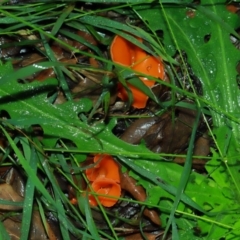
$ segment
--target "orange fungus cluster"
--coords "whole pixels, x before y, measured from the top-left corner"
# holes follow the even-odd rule
[[[103,206],[108,207],[112,207],[118,200],[121,194],[119,167],[118,165],[110,155],[104,154],[98,154],[94,156],[93,162],[97,164],[93,167],[86,170],[86,175],[91,185],[92,189],[96,195],[94,196],[89,193],[89,202],[91,206],[97,206],[96,197],[100,201]],[[90,188],[89,191],[90,193]]]
[[[125,39],[118,35],[116,35],[111,45],[110,50],[111,57],[113,62],[129,67],[133,70],[137,72],[145,74],[155,78],[164,79],[164,67],[163,63],[160,58],[157,58],[153,56],[148,55],[144,50]],[[129,89],[132,91],[133,97],[133,101],[132,106],[136,108],[145,108],[148,98],[148,96],[138,89],[132,85],[128,84]],[[119,82],[118,89],[118,97],[124,101],[128,101],[128,96],[126,91],[123,86]],[[155,84],[155,80],[150,80],[145,77],[140,77],[143,83],[150,88]],[[138,41],[142,42],[142,39],[137,38]]]

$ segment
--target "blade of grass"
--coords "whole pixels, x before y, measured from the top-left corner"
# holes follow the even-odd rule
[[[64,240],[70,240],[70,238],[69,231],[67,227],[69,223],[66,219],[67,219],[66,212],[63,206],[62,201],[61,202],[59,195],[58,197],[58,192],[55,187],[53,187],[56,198],[56,205],[59,210],[58,213],[59,223],[62,236]]]
[[[54,71],[66,96],[69,99],[67,100],[72,100],[72,96],[70,92],[69,87],[67,83],[62,70],[61,67],[54,66]],[[44,34],[40,33],[41,38],[43,41],[43,45],[45,49],[47,56],[51,62],[56,63],[58,63],[57,59],[56,61],[56,56],[55,56],[53,51],[50,47],[48,43]]]
[[[198,108],[197,114],[193,127],[189,143],[187,153],[186,159],[184,165],[179,184],[179,186],[178,186],[175,198],[170,215],[169,216],[168,220],[163,237],[163,239],[165,239],[167,235],[169,229],[174,219],[174,215],[176,211],[185,189],[188,182],[189,177],[191,172],[192,166],[192,157],[194,145],[197,129],[200,119],[201,110],[199,109]]]
[[[140,38],[145,39],[145,36],[135,29],[134,28],[122,23],[106,18],[98,16],[85,16],[81,18],[80,17],[80,22],[91,25],[92,26],[110,31],[121,36],[136,45],[153,55],[155,55],[155,53],[148,47],[142,43],[137,40],[134,36],[136,36]]]
[[[32,221],[31,222],[32,216],[32,212],[33,208],[34,198],[35,185],[33,181],[29,178],[28,179],[26,184],[24,200],[23,212],[21,228],[21,240],[25,240],[29,239],[29,233]],[[38,163],[36,153],[34,148],[30,146],[30,145],[26,138],[20,138],[20,141],[23,147],[23,152],[26,160],[27,159],[29,163],[29,165],[32,169],[32,170],[36,175],[37,169],[37,165]]]
[[[4,240],[2,239],[7,240],[11,240],[11,239],[7,231],[6,230],[6,229],[1,221],[0,222],[0,239]]]
[[[89,238],[92,235],[90,235],[84,231],[80,230],[81,229],[77,230],[70,220],[69,220],[67,215],[65,213],[67,210],[70,214],[69,210],[64,209],[63,205],[63,203],[66,208],[69,203],[69,202],[66,196],[62,191],[59,186],[53,174],[53,169],[49,166],[50,165],[45,163],[43,168],[53,188],[55,197],[58,202],[56,202],[56,204],[59,210],[58,215],[61,231],[64,236],[66,235],[66,239],[68,239],[69,235],[68,231],[70,230],[72,233],[76,234],[80,234]],[[85,229],[89,227],[88,226],[87,224],[72,205],[70,205],[72,210],[73,210],[73,215],[74,213],[76,218],[77,217],[76,221],[82,222],[82,226],[83,225]],[[41,161],[43,166],[43,164],[44,158],[40,158],[40,163]],[[71,181],[67,175],[63,175],[68,179],[70,183]]]
[[[173,216],[172,223],[172,236],[173,238],[171,239],[178,240],[179,240],[179,236],[177,226],[175,220],[175,219]]]
[[[47,226],[47,221],[44,210],[43,206],[41,202],[37,197],[36,200],[38,207],[39,212],[44,228],[49,238],[49,230]]]
[[[22,206],[23,208],[24,202],[15,202],[7,200],[4,200],[0,199],[0,204],[3,205],[8,205],[21,208]]]
[[[58,32],[64,23],[65,20],[68,16],[73,10],[75,6],[75,4],[71,3],[62,11],[62,13],[54,24],[53,28],[52,29],[51,34],[55,36]]]
[[[83,205],[84,215],[85,215],[88,228],[89,231],[93,238],[94,239],[100,239],[100,236],[99,236],[97,227],[93,219],[92,213],[89,206],[88,199],[89,198],[84,197],[80,198],[81,202],[78,202]]]
[[[154,101],[160,105],[161,105],[160,101],[158,99],[152,91],[151,88],[147,87],[138,77],[134,77],[130,79],[129,78],[128,83],[129,83],[134,86],[138,89],[140,90],[150,98]],[[151,80],[151,78],[147,78],[150,80]]]
[[[69,31],[63,29],[62,28],[59,32],[69,38],[79,42],[80,43],[86,46],[90,49],[92,50],[99,55],[99,56],[104,57],[102,53],[98,47],[92,44],[87,41],[82,37]]]
[[[55,198],[55,203],[56,207],[58,210],[57,214],[58,216],[59,224],[62,235],[63,237],[64,235],[64,239],[69,240],[70,238],[69,234],[69,230],[74,233],[74,226],[67,220],[66,211],[63,206],[62,202],[67,202],[67,198],[64,194],[60,188],[60,187],[57,182],[53,173],[53,169],[48,165],[50,164],[44,163],[43,157],[39,156],[40,158],[40,162],[41,162],[46,175],[47,175],[48,179],[52,186]]]

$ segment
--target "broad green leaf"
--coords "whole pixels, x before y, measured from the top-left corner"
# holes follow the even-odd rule
[[[208,216],[204,215],[199,223],[202,232],[208,232],[211,228],[211,221],[213,226],[218,227],[221,234],[228,232],[232,225],[237,219],[238,215],[236,211],[235,201],[227,196],[225,196],[225,192],[223,192],[221,186],[219,186],[212,180],[202,175],[193,172],[190,176],[187,186],[181,199],[183,202],[195,209],[197,209],[207,214],[211,214]],[[168,186],[178,187],[183,171],[182,167],[176,164],[169,162],[155,162],[153,163],[149,161],[139,160],[134,160],[135,168],[131,162],[134,170],[138,171],[137,166],[142,167],[145,178],[141,177],[138,173],[131,171],[131,176],[138,180],[138,183],[142,185],[147,190],[148,196],[145,205],[154,206],[158,205],[161,211],[166,211],[166,217],[169,218],[169,213],[172,209],[172,204],[163,204],[165,200],[174,201],[176,192],[173,194]],[[183,214],[180,216],[188,222],[189,212],[192,217],[194,220],[194,213],[181,203],[176,212],[177,216],[180,210]],[[160,178],[166,189],[165,189],[157,183],[161,180],[153,182],[152,178]],[[221,221],[219,221],[219,216],[221,216]],[[194,204],[190,200],[190,199],[196,203]],[[185,211],[187,215],[183,215]],[[163,219],[165,218],[165,213]]]
[[[70,101],[60,105],[54,105],[49,102],[47,96],[48,92],[57,89],[57,84],[55,80],[49,80],[41,83],[37,82],[26,84],[21,84],[13,79],[7,82],[8,75],[0,79],[5,83],[1,85],[0,94],[1,97],[0,102],[0,110],[4,110],[8,112],[11,118],[6,121],[8,122],[21,127],[28,127],[34,124],[39,124],[43,129],[45,137],[43,141],[46,148],[51,148],[55,146],[56,141],[60,138],[68,139],[75,143],[79,152],[89,153],[106,152],[113,155],[119,154],[125,156],[130,156],[134,158],[148,157],[151,159],[160,159],[161,157],[157,154],[153,153],[143,146],[135,146],[126,143],[112,134],[112,129],[115,125],[115,121],[114,119],[107,125],[103,123],[95,124],[91,126],[79,120],[78,113],[88,112],[92,106],[90,99],[82,99],[78,102]],[[17,71],[13,77],[18,77],[18,71]],[[22,68],[19,72],[24,73]]]
[[[214,134],[217,151],[215,151],[214,156],[211,161],[207,164],[207,170],[216,182],[219,194],[214,199],[216,188],[212,189],[212,194],[209,195],[207,202],[214,210],[218,209],[221,213],[215,219],[211,217],[211,221],[224,223],[232,226],[236,220],[236,214],[224,210],[230,209],[239,208],[240,179],[239,175],[238,158],[240,149],[239,144],[240,129],[239,120],[239,105],[240,101],[239,89],[236,78],[237,74],[236,66],[240,59],[239,51],[233,44],[230,39],[230,35],[238,36],[235,31],[239,25],[239,19],[237,15],[227,11],[224,1],[215,1],[201,1],[202,5],[178,8],[163,5],[150,9],[135,9],[144,21],[147,21],[152,30],[156,31],[159,30],[163,31],[163,43],[168,54],[173,56],[177,51],[187,53],[187,60],[195,74],[199,78],[202,83],[204,94],[203,96],[209,106],[213,119]],[[220,235],[223,237],[229,229],[226,227],[219,227],[213,222],[210,229],[210,224],[205,222],[201,230],[208,232],[209,239],[219,239]],[[203,190],[205,185],[201,185],[201,193],[205,196],[205,190]],[[216,202],[218,197],[222,199],[219,206]],[[201,99],[196,99],[197,104],[201,106]],[[191,186],[191,182],[189,182],[186,193]]]
[[[177,50],[186,52],[188,60],[197,76],[202,81],[204,90],[204,97],[213,103],[212,112],[214,119],[215,126],[221,126],[228,123],[233,129],[235,135],[238,131],[238,124],[227,122],[227,119],[222,116],[226,113],[230,113],[231,120],[237,120],[239,113],[238,105],[239,101],[238,87],[236,80],[236,65],[239,60],[239,51],[233,45],[230,40],[230,34],[238,25],[238,20],[237,16],[227,11],[225,5],[221,4],[217,5],[212,4],[206,7],[206,12],[202,6],[201,11],[197,9],[175,8],[168,8],[137,11],[144,20],[148,21],[152,29],[157,30],[163,30],[164,34],[164,43],[166,47],[166,51],[172,56]],[[208,17],[209,13],[212,17],[216,15],[225,20],[225,24],[228,28],[221,26],[214,17],[211,19]],[[187,16],[187,11],[193,11],[194,15],[192,18]],[[220,104],[222,112],[216,112],[214,107],[218,108]]]
[[[146,201],[152,205],[156,205],[162,198],[173,199],[177,196],[178,187],[181,176],[183,172],[183,168],[175,163],[158,161],[155,162],[147,160],[132,160],[119,156],[119,158],[124,165],[128,166],[131,170],[130,174],[147,190],[148,194],[148,201]],[[180,198],[182,202],[191,207],[203,213],[211,216],[217,213],[209,213],[204,210],[204,204],[206,201],[206,197],[212,196],[218,203],[220,197],[224,198],[223,199],[223,203],[226,200],[219,189],[214,189],[218,186],[211,187],[208,192],[199,192],[199,188],[196,188],[195,180],[191,180],[195,183],[193,184],[188,183],[185,191]],[[206,179],[201,175],[190,174],[190,178],[200,180],[201,178],[203,185],[199,185],[205,189],[206,189],[207,185],[203,180]],[[215,204],[214,200],[212,204]],[[212,192],[215,190],[217,192]]]

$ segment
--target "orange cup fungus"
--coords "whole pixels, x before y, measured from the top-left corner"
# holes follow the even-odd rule
[[[93,167],[86,170],[86,175],[91,184],[92,190],[97,194],[94,196],[89,193],[89,202],[91,206],[97,206],[96,197],[97,197],[103,206],[108,207],[112,207],[118,200],[121,194],[119,167],[118,165],[110,155],[104,154],[98,154],[94,156],[93,162],[98,164]]]
[[[164,77],[164,68],[163,63],[160,59],[153,56],[148,55],[144,50],[118,35],[116,35],[111,45],[110,50],[110,54],[113,62],[129,67],[133,70],[156,78],[163,79]],[[142,108],[146,107],[146,105],[148,98],[145,94],[131,84],[127,84],[133,95],[133,101],[132,106],[136,108]],[[120,82],[118,85],[118,97],[124,101],[128,101],[128,96],[126,91]],[[150,80],[145,77],[140,77],[143,83],[150,88],[155,84],[155,80]],[[137,38],[138,41],[142,42],[142,39]]]

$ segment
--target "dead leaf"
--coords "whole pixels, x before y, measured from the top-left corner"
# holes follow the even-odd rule
[[[15,202],[23,202],[24,199],[14,190],[12,186],[6,183],[4,183],[0,185],[0,198],[1,200],[5,200]],[[18,210],[23,208],[20,206],[16,206],[12,205],[2,204],[0,202],[0,209],[3,210]]]
[[[155,234],[157,233],[150,233],[144,232],[144,238],[143,235],[141,233],[137,233],[129,235],[125,237],[125,240],[146,240],[144,239],[151,240],[155,240],[161,235],[163,235],[163,232],[159,233]]]
[[[48,222],[46,223],[48,231],[48,235],[47,235],[42,223],[41,216],[40,218],[39,212],[35,211],[34,210],[32,218],[32,222],[30,231],[29,236],[29,240],[56,240],[61,239],[55,235],[51,227]],[[21,222],[14,220],[16,219],[10,218],[8,218],[2,222],[6,230],[10,236],[11,240],[19,240],[21,235]]]
[[[206,133],[203,136],[199,137],[196,141],[194,146],[194,150],[193,155],[196,156],[201,156],[205,157],[209,155],[210,151],[210,140]],[[203,169],[205,164],[208,161],[205,159],[197,158],[193,158],[192,160],[193,168],[198,170]],[[174,157],[174,162],[181,164],[182,164],[185,162],[185,158],[181,157],[176,157],[175,159]],[[183,154],[186,154],[184,151]]]
[[[173,110],[165,113],[159,117],[141,118],[132,123],[129,127],[124,133],[121,137],[121,139],[129,143],[135,144],[139,144],[142,139],[148,148],[154,152],[161,153],[179,153],[187,146],[189,137],[191,133],[193,124],[195,120],[196,112],[193,110],[177,107],[174,112]]]
[[[6,171],[7,173],[5,180],[7,184],[11,185],[14,190],[19,196],[24,197],[25,188],[25,184],[23,178],[19,172],[13,167],[11,167]]]
[[[132,123],[126,130],[122,135],[121,138],[122,140],[131,144],[139,144],[141,140],[145,135],[150,128],[151,127],[158,122],[159,118],[157,117],[151,117],[147,118],[140,118]]]
[[[127,172],[120,174],[121,180],[121,188],[125,190],[131,194],[136,200],[143,202],[146,200],[146,192],[144,188],[136,183],[136,180],[129,176]],[[145,209],[143,213],[146,217],[147,217],[154,223],[159,226],[161,225],[161,219],[160,221],[159,215],[155,210],[146,208]]]

